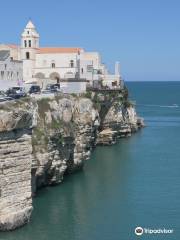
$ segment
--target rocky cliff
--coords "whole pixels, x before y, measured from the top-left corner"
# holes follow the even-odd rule
[[[22,225],[28,221],[30,217],[32,209],[31,179],[32,152],[31,137],[32,116],[27,111],[14,109],[13,111],[8,109],[0,111],[0,230],[10,230]]]
[[[136,131],[142,126],[142,122],[137,116],[134,108],[128,100],[127,91],[106,91],[102,92],[89,92],[80,96],[65,95],[61,94],[52,98],[33,99],[29,98],[19,101],[0,104],[0,230],[12,230],[24,224],[29,221],[32,209],[32,197],[40,187],[61,183],[65,174],[69,174],[82,168],[85,161],[89,159],[92,149],[97,145],[110,145],[115,143],[119,137],[123,137],[130,136],[132,132]]]

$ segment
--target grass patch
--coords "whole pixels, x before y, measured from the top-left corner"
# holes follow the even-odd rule
[[[44,129],[41,128],[37,126],[37,127],[33,129],[32,140],[32,144],[35,148],[37,145],[44,145],[46,148],[46,146],[48,143],[48,138],[44,130]]]

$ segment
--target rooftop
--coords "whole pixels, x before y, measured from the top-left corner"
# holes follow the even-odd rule
[[[55,53],[53,54],[58,53],[81,53],[79,52],[83,49],[81,48],[67,48],[51,47],[42,47],[44,48],[39,48],[39,49],[37,53],[42,54],[44,54]]]
[[[0,61],[5,61],[10,55],[10,51],[8,50],[1,50],[0,53]]]
[[[19,46],[15,44],[7,44],[8,47],[13,49],[17,49]]]

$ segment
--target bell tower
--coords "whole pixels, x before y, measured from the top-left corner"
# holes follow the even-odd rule
[[[26,82],[30,82],[34,76],[34,72],[36,56],[36,52],[39,47],[39,35],[34,25],[31,20],[29,20],[21,36],[21,59],[23,62],[23,80]]]

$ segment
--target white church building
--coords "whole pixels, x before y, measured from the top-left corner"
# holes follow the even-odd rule
[[[53,47],[40,47],[39,43],[40,37],[32,21],[29,21],[26,26],[21,36],[21,45],[16,47],[10,48],[11,45],[0,45],[0,50],[7,50],[7,46],[10,53],[12,59],[22,61],[23,81],[27,84],[38,84],[44,89],[48,83],[60,83],[60,87],[63,89],[69,88],[71,92],[81,92],[85,91],[87,85],[92,86],[98,86],[101,82],[101,85],[107,86],[110,88],[115,88],[120,86],[120,80],[119,65],[120,64],[116,63],[115,68],[115,74],[112,75],[108,73],[106,66],[102,64],[100,54],[97,52],[86,52],[83,48],[73,47],[75,48]]]

